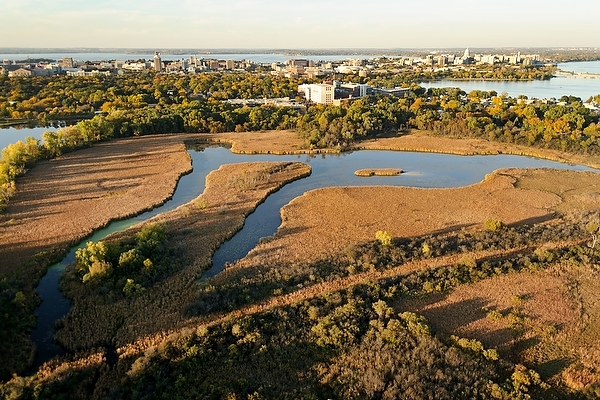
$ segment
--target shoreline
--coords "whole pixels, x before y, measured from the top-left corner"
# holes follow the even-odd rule
[[[184,142],[189,143],[199,142],[209,144],[226,143],[231,146],[231,152],[238,154],[264,154],[283,155],[306,154],[314,155],[323,154],[338,154],[348,152],[364,150],[373,150],[436,153],[465,156],[480,155],[497,155],[501,154],[539,158],[563,163],[584,165],[596,169],[600,169],[600,156],[573,154],[556,150],[536,148],[508,143],[486,141],[482,139],[432,136],[431,132],[412,129],[410,133],[394,137],[381,137],[357,142],[343,149],[334,148],[312,149],[303,148],[303,141],[299,139],[294,131],[271,131],[211,134],[185,134],[190,136]]]

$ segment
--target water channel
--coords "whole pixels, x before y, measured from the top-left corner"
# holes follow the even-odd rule
[[[62,262],[53,266],[42,280],[37,290],[43,300],[36,312],[39,324],[31,335],[38,349],[36,366],[55,356],[62,354],[62,350],[52,343],[54,322],[68,313],[71,305],[58,289],[58,281],[65,266],[74,261],[75,250],[89,240],[97,241],[111,233],[122,230],[136,223],[189,202],[204,191],[206,174],[224,164],[252,161],[299,161],[308,163],[312,168],[312,176],[290,183],[269,197],[246,220],[244,227],[237,234],[218,249],[213,258],[213,266],[202,278],[208,278],[220,272],[226,262],[233,262],[245,256],[258,242],[260,238],[274,234],[280,224],[280,208],[296,197],[310,190],[323,187],[346,186],[384,185],[441,188],[465,186],[479,182],[489,173],[499,168],[511,167],[528,168],[549,168],[579,170],[592,170],[587,167],[525,157],[505,155],[485,156],[460,156],[426,153],[382,151],[363,151],[333,155],[310,156],[306,155],[285,156],[265,155],[234,155],[229,149],[221,147],[208,147],[200,150],[188,149],[193,162],[193,172],[181,178],[172,199],[160,207],[125,221],[118,221],[99,231],[76,246]],[[399,176],[362,178],[354,176],[354,171],[361,168],[400,168],[407,172]]]

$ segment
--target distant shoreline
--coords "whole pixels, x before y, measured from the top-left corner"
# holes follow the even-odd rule
[[[122,52],[126,54],[151,54],[157,51],[167,55],[210,54],[275,54],[299,56],[342,55],[386,55],[390,56],[394,53],[401,55],[428,54],[438,52],[451,52],[460,53],[464,52],[464,47],[414,48],[303,48],[296,49],[292,48],[120,48],[68,47],[64,48],[54,47],[47,48],[37,47],[0,47],[0,53],[7,54],[66,53],[105,53]],[[582,47],[570,49],[565,49],[561,47],[483,47],[479,48],[469,48],[474,52],[484,52],[513,53],[521,51],[533,52],[548,51],[554,51],[598,54],[598,50],[593,47]],[[600,60],[599,54],[593,60]],[[579,61],[575,59],[570,61]]]

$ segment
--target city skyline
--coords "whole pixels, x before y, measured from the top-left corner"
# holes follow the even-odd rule
[[[474,0],[411,2],[394,2],[387,0],[374,0],[367,3],[354,0],[320,2],[309,0],[299,3],[270,0],[181,1],[174,4],[154,0],[121,2],[107,0],[91,3],[68,0],[44,1],[24,0],[3,5],[0,20],[5,32],[15,32],[0,38],[0,47],[184,48],[295,48],[299,49],[341,48],[548,47],[596,47],[600,45],[595,28],[594,3],[588,0],[575,0],[566,7],[554,2],[535,0],[526,2],[511,0],[496,4]]]

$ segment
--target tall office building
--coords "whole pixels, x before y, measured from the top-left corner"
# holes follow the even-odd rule
[[[154,70],[157,72],[161,72],[162,70],[162,62],[159,51],[154,53],[154,58],[153,62],[154,66]]]

